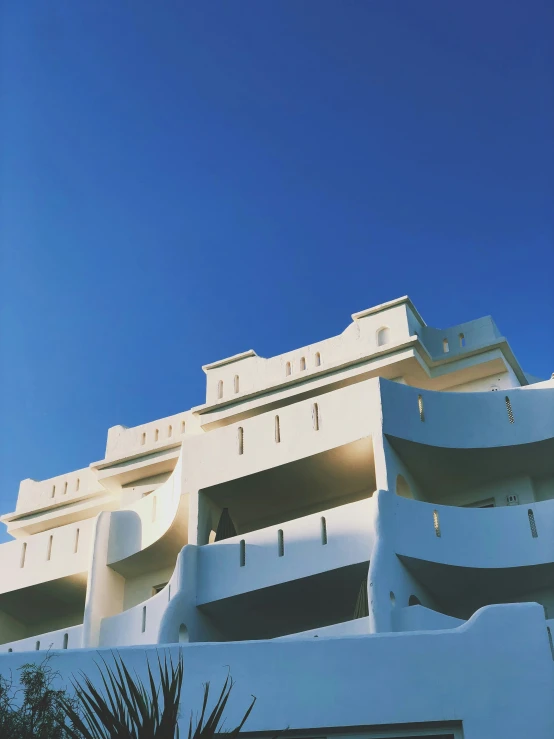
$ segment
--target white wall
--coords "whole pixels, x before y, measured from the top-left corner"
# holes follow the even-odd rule
[[[215,644],[190,644],[169,649],[122,648],[119,652],[130,670],[145,676],[147,657],[155,666],[158,654],[175,656],[181,648],[186,663],[180,721],[182,731],[186,733],[191,712],[200,709],[205,681],[212,683],[212,700],[229,671],[236,682],[226,714],[228,728],[237,724],[255,694],[258,700],[244,730],[251,732],[275,731],[290,727],[296,731],[423,722],[463,721],[464,739],[550,739],[554,733],[552,698],[554,694],[554,664],[550,650],[542,608],[533,604],[485,607],[461,628],[426,632],[384,634],[323,639],[313,637],[255,642]],[[67,685],[71,674],[81,669],[93,680],[98,682],[98,651],[92,650],[56,652],[55,665]],[[28,654],[0,655],[0,672],[6,675],[30,659]],[[107,650],[100,653],[109,660],[112,654]]]

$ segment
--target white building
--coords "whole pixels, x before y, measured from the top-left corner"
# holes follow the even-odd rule
[[[56,666],[64,674],[90,666],[98,648],[116,648],[133,665],[141,665],[154,646],[183,643],[186,667],[184,721],[200,695],[202,680],[216,681],[229,666],[238,683],[236,706],[245,707],[239,696],[257,695],[259,701],[245,729],[257,736],[287,726],[302,736],[521,738],[554,738],[554,382],[527,377],[490,316],[443,330],[427,326],[407,296],[353,315],[343,334],[274,358],[261,358],[252,350],[205,366],[206,404],[138,427],[115,426],[108,431],[105,459],[46,481],[23,480],[14,512],[1,517],[14,540],[0,546],[0,672],[16,669],[33,650],[60,649]]]

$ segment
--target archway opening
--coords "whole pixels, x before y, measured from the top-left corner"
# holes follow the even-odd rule
[[[188,630],[185,624],[181,624],[179,628],[179,643],[188,643],[189,641],[189,635]]]

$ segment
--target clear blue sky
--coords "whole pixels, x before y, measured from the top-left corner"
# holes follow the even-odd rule
[[[342,332],[353,312],[408,293],[430,325],[443,327],[492,313],[526,371],[547,378],[554,370],[554,249],[553,245],[554,13],[551,0],[402,0],[245,0],[239,1],[136,0],[6,2],[0,12],[1,47],[0,508],[4,512],[13,510],[20,478],[44,479],[103,458],[107,427],[120,423],[131,426],[192,407],[205,399],[202,364],[251,348],[266,357]]]

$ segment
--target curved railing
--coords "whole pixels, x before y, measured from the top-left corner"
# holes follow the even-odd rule
[[[403,498],[387,493],[381,495],[382,504],[381,515],[385,515],[384,526],[389,529],[395,554],[454,566],[480,568],[507,568],[554,563],[554,499],[533,504],[480,509],[438,505]]]
[[[169,582],[160,592],[143,602],[116,615],[103,619],[100,628],[100,646],[129,646],[143,644],[156,644],[159,640],[159,632],[161,621],[172,596],[176,594],[177,574],[177,567],[174,572]]]
[[[25,638],[0,645],[0,653],[5,652],[22,652],[69,649],[81,648],[82,624],[77,625],[46,633]]]
[[[175,520],[179,510],[181,499],[182,453],[181,451],[175,468],[170,476],[157,490],[138,501],[115,512],[112,516],[108,556],[108,564],[112,564],[129,557],[149,547],[163,537],[171,527]]]
[[[538,392],[531,392],[525,388],[515,388],[493,392],[464,393],[427,391],[380,379],[383,422],[383,431],[386,435],[431,446],[462,449],[488,448],[529,444],[554,439],[554,388],[545,388]]]

